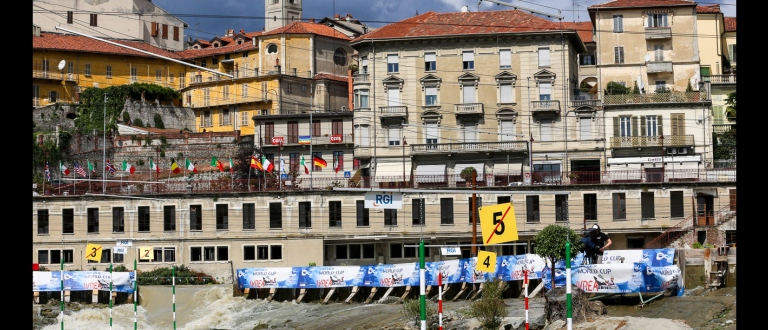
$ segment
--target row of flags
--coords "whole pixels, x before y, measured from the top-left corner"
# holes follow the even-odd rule
[[[255,156],[251,156],[250,167],[265,172],[270,173],[274,170],[274,166],[263,154],[260,161]],[[327,167],[327,162],[322,158],[317,156],[313,156],[313,165],[323,168]],[[304,154],[301,159],[300,164],[303,168],[305,174],[309,174],[309,169],[305,161]],[[336,166],[334,170],[338,173],[341,167],[341,161],[337,161]]]

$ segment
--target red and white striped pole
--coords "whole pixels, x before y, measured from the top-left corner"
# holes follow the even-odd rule
[[[528,277],[528,270],[524,268],[524,279],[525,301],[525,330],[529,330],[529,305],[528,288],[529,284]]]
[[[442,273],[438,271],[438,303],[439,323],[439,330],[443,330],[442,321]]]

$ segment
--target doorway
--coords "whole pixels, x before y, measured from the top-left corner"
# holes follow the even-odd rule
[[[714,202],[714,196],[707,194],[702,193],[698,193],[696,198],[697,202],[697,225],[704,226],[710,226],[714,225],[714,212],[713,208]]]
[[[585,159],[583,160],[572,160],[571,165],[569,178],[571,178],[571,184],[596,184],[600,183],[600,159]]]

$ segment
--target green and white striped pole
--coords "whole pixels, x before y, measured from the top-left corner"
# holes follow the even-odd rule
[[[61,330],[64,330],[64,298],[65,300],[64,293],[64,259],[63,254],[60,260],[60,275],[61,285],[60,314],[60,318]]]
[[[571,280],[571,246],[569,238],[565,245],[565,250],[566,256],[565,255],[566,270],[566,284],[565,282],[567,297],[567,330],[572,330],[572,303]],[[553,289],[554,287],[554,278],[553,280]]]
[[[133,301],[134,305],[134,330],[137,330],[137,299],[138,301],[137,288],[138,277],[137,266],[137,261],[138,260],[134,259],[134,285],[133,290],[134,297]]]
[[[109,305],[110,311],[109,309],[110,315],[110,330],[112,329],[113,323],[113,309],[112,311],[113,305],[112,295],[113,287],[113,269],[112,264],[111,262],[109,268],[110,274],[110,278]]]
[[[425,248],[423,238],[419,244],[419,264],[420,268],[419,272],[420,286],[420,310],[421,330],[426,330],[426,301],[425,278]]]
[[[172,297],[173,311],[173,329],[176,330],[176,316],[175,295],[175,265],[172,265],[172,293],[173,299]]]

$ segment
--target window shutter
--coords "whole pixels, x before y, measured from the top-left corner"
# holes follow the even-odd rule
[[[662,123],[663,122],[662,117],[661,115],[657,115],[657,135],[659,136],[663,136]]]
[[[501,50],[499,56],[500,54],[500,66],[503,67],[510,67],[511,65],[511,51],[509,50]]]
[[[646,126],[646,116],[640,116],[640,136],[646,136],[647,131]]]
[[[652,15],[650,14],[648,14],[645,24],[645,27],[652,27]]]
[[[230,124],[234,124],[234,112],[235,111],[231,110],[229,112],[229,122]]]
[[[619,47],[619,57],[620,55],[619,63],[624,63],[624,49],[623,47]]]
[[[436,54],[434,53],[429,53],[425,54],[425,61],[428,62],[435,62],[436,60]]]
[[[219,111],[219,125],[223,125],[223,111]]]
[[[632,134],[632,136],[638,136],[638,117],[636,116],[632,116],[631,119],[631,125],[630,129]]]
[[[623,16],[619,15],[621,16],[618,16],[619,26],[619,32],[623,32]]]
[[[154,22],[151,22],[151,36],[157,36],[158,32],[158,23]]]
[[[616,63],[620,63],[619,60],[619,48],[621,47],[614,47],[614,62]]]
[[[173,40],[178,41],[179,39],[179,28],[178,26],[174,26],[173,29]]]
[[[511,103],[512,101],[513,90],[511,84],[501,84],[500,87],[500,99],[501,103]]]
[[[668,14],[664,14],[663,17],[663,25],[661,26],[666,27],[670,26],[668,24]]]
[[[471,51],[465,51],[467,52],[463,52],[462,55],[463,61],[474,61],[474,53]]]
[[[619,117],[615,117],[614,116],[613,121],[614,137],[619,137],[620,135],[620,119]]]

